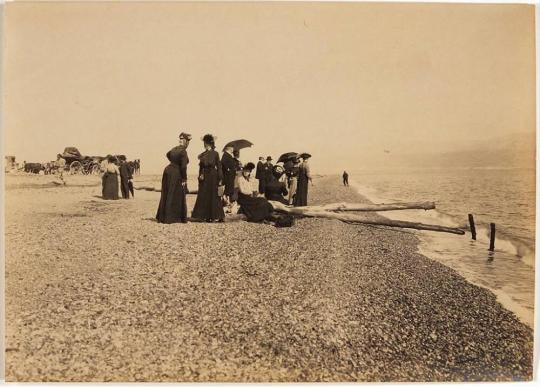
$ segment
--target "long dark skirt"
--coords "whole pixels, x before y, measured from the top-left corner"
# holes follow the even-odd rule
[[[221,199],[218,195],[218,171],[214,168],[208,168],[203,171],[203,180],[199,182],[198,192],[196,202],[191,217],[202,220],[220,220],[225,218],[224,212]]]
[[[119,199],[119,191],[118,176],[116,173],[112,173],[106,172],[102,178],[102,195],[103,199],[108,200],[115,200]]]
[[[239,191],[238,198],[238,203],[240,206],[241,211],[247,218],[249,222],[260,222],[264,220],[269,218],[273,211],[273,207],[265,198],[261,197],[254,197],[247,195],[243,194]]]
[[[295,206],[307,206],[308,204],[308,184],[309,180],[308,179],[305,175],[301,174],[298,178],[298,181],[297,188],[293,204]]]
[[[169,224],[174,223],[186,222],[187,214],[186,193],[181,183],[180,168],[174,164],[170,164],[164,169],[161,188],[161,197],[156,216],[158,223],[165,223]]]

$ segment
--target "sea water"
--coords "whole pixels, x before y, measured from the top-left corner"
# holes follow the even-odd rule
[[[468,231],[465,236],[427,231],[415,231],[420,240],[419,250],[421,254],[438,261],[454,269],[469,281],[492,291],[503,306],[515,313],[521,321],[533,328],[534,321],[535,209],[535,171],[531,169],[454,169],[363,170],[350,173],[350,184],[361,194],[375,203],[433,201],[436,205],[436,210],[420,210],[386,211],[379,214],[391,219],[458,227]],[[489,223],[496,223],[495,252],[489,252]],[[474,215],[477,231],[477,241],[472,240],[468,221],[469,213]]]

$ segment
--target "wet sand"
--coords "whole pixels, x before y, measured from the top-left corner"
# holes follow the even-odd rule
[[[6,380],[11,381],[446,381],[477,380],[530,380],[532,376],[532,331],[498,303],[492,293],[467,282],[453,270],[418,254],[416,232],[349,224],[323,219],[300,219],[293,228],[278,229],[268,225],[243,222],[216,224],[197,223],[162,225],[154,221],[160,193],[137,190],[135,200],[102,201],[98,177],[66,177],[67,186],[45,185],[51,178],[44,176],[6,176]],[[310,202],[366,201],[353,190],[341,186],[338,177],[315,178],[315,186],[310,188]],[[142,176],[135,178],[135,185],[159,185],[155,180]],[[192,209],[195,197],[189,196],[188,205]]]

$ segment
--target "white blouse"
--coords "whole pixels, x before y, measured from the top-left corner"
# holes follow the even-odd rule
[[[252,195],[254,191],[256,191],[253,187],[252,180],[247,180],[244,176],[240,176],[237,180],[238,180],[238,185],[239,191],[243,194],[248,195]]]
[[[119,174],[119,170],[117,166],[113,163],[108,163],[105,170],[106,172]]]

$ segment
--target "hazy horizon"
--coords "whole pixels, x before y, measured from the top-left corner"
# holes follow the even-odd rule
[[[256,144],[241,154],[242,161],[256,161],[259,155],[277,157],[288,150],[312,153],[311,165],[316,174],[403,162],[407,155],[456,152],[497,139],[535,133],[535,45],[534,6],[473,4],[273,3],[9,3],[5,5],[3,80],[3,103],[4,153],[16,156],[18,161],[50,161],[67,146],[75,146],[85,155],[126,154],[130,159],[141,158],[143,173],[160,173],[167,163],[165,153],[176,144],[180,131],[190,132],[194,138],[189,148],[191,175],[197,171],[197,156],[202,150],[201,137],[208,132],[218,136],[218,151],[230,140],[245,138]],[[523,152],[534,158],[534,144]]]

